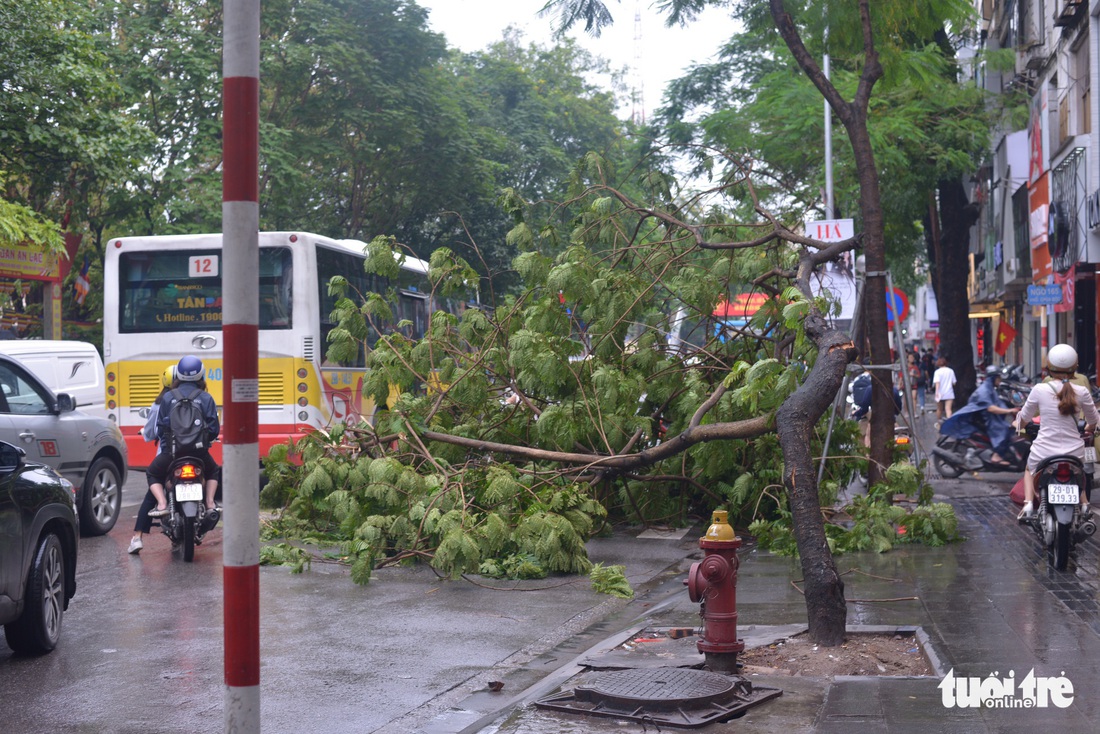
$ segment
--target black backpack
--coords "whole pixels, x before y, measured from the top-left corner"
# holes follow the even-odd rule
[[[196,392],[190,397],[185,395],[177,389],[172,389],[169,393],[172,401],[170,405],[168,419],[172,440],[173,451],[201,449],[205,447],[205,419],[198,398],[201,393]]]

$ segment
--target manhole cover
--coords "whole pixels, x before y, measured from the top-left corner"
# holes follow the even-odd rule
[[[535,702],[536,707],[570,713],[631,720],[687,728],[693,728],[738,717],[750,708],[782,694],[780,689],[755,686],[746,678],[686,668],[649,668],[605,673],[589,683],[580,685],[574,689],[546,697]]]
[[[602,702],[608,705],[634,706],[645,704],[660,708],[681,705],[701,705],[729,698],[734,691],[737,680],[720,674],[700,670],[675,668],[647,669],[619,671],[602,675],[589,685],[576,687],[575,694],[578,699]]]

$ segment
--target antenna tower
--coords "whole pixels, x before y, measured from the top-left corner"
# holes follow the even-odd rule
[[[644,80],[641,71],[641,64],[643,44],[642,33],[641,6],[641,0],[636,0],[634,20],[634,50],[631,97],[632,107],[632,120],[635,124],[640,126],[645,124]]]

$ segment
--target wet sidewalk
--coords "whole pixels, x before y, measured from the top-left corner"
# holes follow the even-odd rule
[[[865,626],[919,627],[937,674],[919,678],[841,677],[831,680],[780,676],[753,676],[753,684],[784,689],[783,695],[749,710],[742,718],[698,729],[716,732],[984,732],[1033,732],[1039,727],[1057,725],[1074,732],[1100,729],[1100,626],[1100,547],[1091,539],[1078,547],[1066,572],[1055,571],[1033,533],[1015,524],[1016,511],[1007,494],[1015,477],[1001,476],[933,480],[938,500],[954,504],[965,541],[943,547],[903,546],[884,554],[865,553],[837,556],[838,569],[844,574],[850,632]],[[747,640],[781,624],[805,628],[805,599],[792,582],[802,577],[797,561],[750,549],[742,551],[737,591],[739,628]],[[483,718],[460,731],[517,734],[654,731],[653,726],[535,709],[532,700],[557,690],[568,690],[594,675],[581,665],[583,654],[572,667],[514,697],[511,713],[489,722]],[[639,624],[654,627],[699,626],[698,607],[675,589],[685,576],[670,574],[666,580],[643,593],[629,607]],[[1007,678],[1009,693],[999,708],[970,706],[966,686],[1001,687]],[[1029,708],[1024,692],[1034,680],[1039,691],[1046,687],[1062,692],[1060,708],[1051,695]],[[954,706],[945,704],[945,678],[950,670],[956,681]]]

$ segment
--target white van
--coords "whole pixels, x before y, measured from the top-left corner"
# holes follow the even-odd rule
[[[28,339],[24,340],[0,340],[0,353],[13,357],[24,365],[49,387],[54,393],[67,393],[73,397],[79,410],[97,417],[107,418],[105,402],[105,373],[103,360],[95,346],[87,342],[73,341]]]

